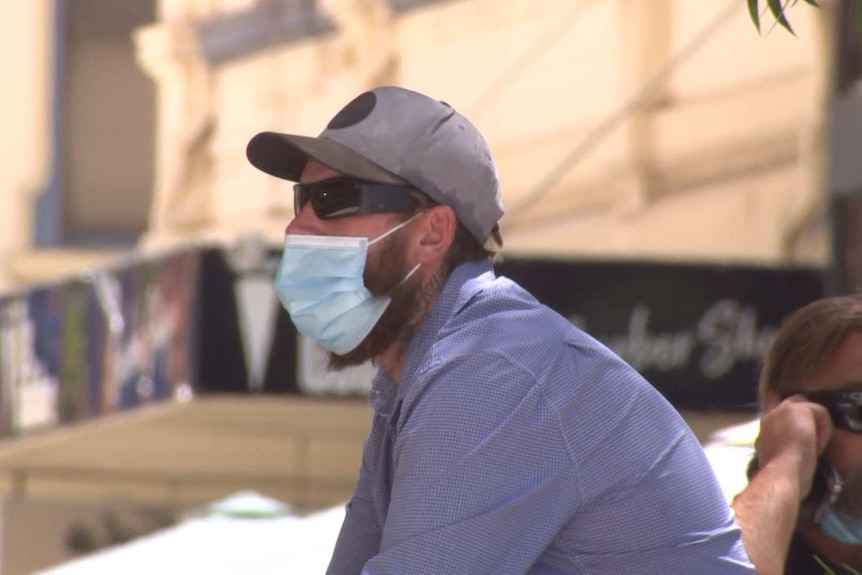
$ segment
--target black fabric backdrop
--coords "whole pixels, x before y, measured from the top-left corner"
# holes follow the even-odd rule
[[[762,355],[776,328],[789,312],[823,295],[823,269],[801,267],[785,268],[730,265],[676,264],[594,260],[582,261],[510,259],[495,266],[498,274],[515,280],[544,303],[565,316],[616,351],[646,377],[677,408],[728,410],[754,410],[756,401],[756,377]],[[241,349],[236,304],[232,287],[233,276],[221,251],[213,249],[203,255],[199,377],[205,391],[245,392],[248,386]],[[302,393],[297,382],[297,336],[287,313],[278,311],[263,389],[269,393]]]

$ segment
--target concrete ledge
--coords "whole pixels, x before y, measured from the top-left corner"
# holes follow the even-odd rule
[[[21,252],[12,256],[7,260],[8,270],[8,283],[0,283],[0,290],[5,291],[17,290],[29,285],[51,283],[71,277],[87,269],[107,265],[130,253],[130,250],[56,249],[43,249]]]

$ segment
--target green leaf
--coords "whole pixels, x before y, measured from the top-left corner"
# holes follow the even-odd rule
[[[760,0],[747,0],[748,8],[750,17],[756,29],[760,32],[760,22],[759,9],[758,5]]]
[[[810,5],[815,7],[819,7],[817,0],[804,0],[805,2],[806,3]]]
[[[784,8],[781,4],[781,0],[767,0],[767,4],[776,21],[789,32],[794,35],[795,34],[784,14]]]

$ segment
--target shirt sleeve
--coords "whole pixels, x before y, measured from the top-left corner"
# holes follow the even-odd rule
[[[579,499],[570,456],[554,413],[545,402],[535,377],[496,353],[463,357],[436,370],[424,384],[421,398],[402,413],[394,451],[395,463],[391,499],[379,553],[364,566],[363,574],[400,573],[526,573],[572,515]],[[486,395],[489,384],[494,391],[492,400]]]
[[[381,531],[372,498],[372,463],[376,457],[369,451],[373,448],[376,428],[382,423],[375,417],[374,426],[364,448],[361,468],[353,495],[347,505],[344,521],[340,531],[326,575],[341,575],[360,574],[363,565],[380,550]]]

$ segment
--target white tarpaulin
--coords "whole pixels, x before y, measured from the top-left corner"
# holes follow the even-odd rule
[[[308,574],[325,572],[345,513],[343,505],[305,517],[282,516],[272,513],[272,508],[255,504],[249,494],[241,494],[244,506],[240,511],[232,498],[213,505],[208,516],[184,522],[176,526],[44,571],[38,575],[115,575],[119,574],[218,575]]]

